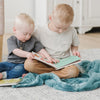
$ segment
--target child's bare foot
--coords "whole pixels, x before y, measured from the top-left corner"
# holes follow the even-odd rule
[[[0,75],[0,81],[3,77],[3,76],[1,72]]]
[[[22,76],[23,78],[28,74],[23,74]]]

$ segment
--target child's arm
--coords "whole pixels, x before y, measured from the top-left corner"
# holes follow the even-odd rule
[[[17,40],[15,36],[10,36],[12,37],[8,38],[7,42],[8,50],[8,55],[11,55],[12,53],[20,57],[32,59],[34,59],[34,55],[30,52],[25,51],[20,49],[19,48],[17,44]]]
[[[71,50],[73,54],[74,55],[80,57],[80,52],[78,50],[78,46],[71,46]]]
[[[73,55],[81,57],[80,56],[80,54],[78,50],[79,40],[77,33],[75,29],[76,28],[72,28],[72,34],[73,32],[72,37],[72,41],[71,50],[73,54]]]
[[[20,57],[31,59],[34,59],[34,54],[30,53],[32,52],[27,52],[20,49],[14,49],[13,52],[14,54]]]
[[[58,60],[54,59],[49,55],[45,49],[41,49],[38,53],[44,58],[47,58],[49,63],[55,62],[54,63],[60,62]]]

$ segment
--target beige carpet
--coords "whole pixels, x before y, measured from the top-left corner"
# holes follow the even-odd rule
[[[56,90],[52,88],[45,85],[41,86],[32,87],[24,88],[18,88],[4,87],[0,87],[0,100],[100,100],[100,88],[98,89],[92,90],[92,91],[76,92],[67,92]],[[100,49],[92,49],[88,50],[80,50],[82,59],[91,60],[100,59]]]

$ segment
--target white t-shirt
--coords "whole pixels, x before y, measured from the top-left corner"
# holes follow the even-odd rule
[[[34,33],[35,37],[43,44],[46,50],[49,54],[51,56],[54,58],[59,59],[64,58],[70,56],[70,51],[71,45],[76,46],[78,46],[79,42],[79,41],[76,30],[74,28],[70,27],[65,31],[66,32],[60,33],[54,32],[49,29],[47,24],[45,25],[40,27],[40,26],[37,27]]]

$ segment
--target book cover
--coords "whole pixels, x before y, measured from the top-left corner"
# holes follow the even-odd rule
[[[43,58],[38,54],[34,52],[31,52],[35,55],[34,59],[35,59],[48,65],[55,68],[57,70],[61,69],[70,65],[75,64],[79,62],[80,62],[81,59],[77,56],[70,56],[66,58],[62,59],[57,63],[48,63],[46,58],[44,61]]]
[[[15,78],[13,79],[6,79],[0,80],[0,86],[5,86],[14,85],[20,82],[22,80],[19,78]]]

